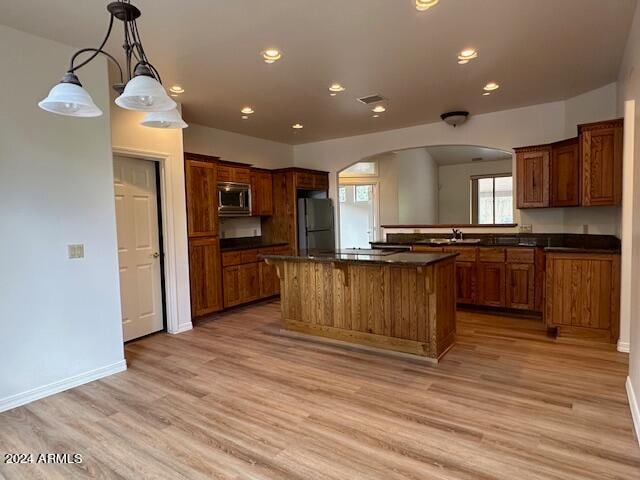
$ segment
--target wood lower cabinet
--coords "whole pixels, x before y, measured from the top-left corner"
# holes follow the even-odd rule
[[[550,207],[580,206],[580,182],[581,172],[578,137],[572,139],[552,144],[551,170],[550,177]]]
[[[501,307],[506,307],[505,276],[505,262],[486,262],[482,261],[478,263],[478,270],[477,280],[479,288],[478,304],[486,306]]]
[[[545,321],[549,327],[558,327],[558,336],[568,336],[617,343],[619,332],[620,271],[620,256],[616,254],[564,253],[551,252],[546,255],[546,298]]]
[[[506,306],[509,308],[531,310],[535,310],[535,268],[533,263],[528,264],[510,263],[506,263]]]
[[[622,176],[623,120],[619,119],[606,122],[593,123],[579,126],[579,130],[581,142],[582,168],[582,205],[588,206],[597,205],[619,205],[622,200]]]
[[[247,264],[224,267],[223,272],[224,308],[226,308],[249,302],[256,300],[260,297],[260,288],[258,274],[258,263]]]
[[[466,304],[473,304],[477,303],[477,262],[460,262],[456,261],[455,267],[456,289],[456,299],[457,303]]]
[[[215,238],[198,238],[189,240],[189,258],[192,316],[197,317],[218,311],[223,308],[220,269],[220,255],[219,240]]]
[[[542,146],[516,148],[516,167],[517,209],[549,207],[549,188],[551,149],[548,145]]]

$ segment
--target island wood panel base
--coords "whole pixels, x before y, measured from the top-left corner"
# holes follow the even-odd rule
[[[277,266],[281,285],[281,305],[283,326],[289,330],[379,348],[435,358],[442,356],[455,341],[455,262],[451,259],[427,266],[389,266],[326,262],[269,260]]]

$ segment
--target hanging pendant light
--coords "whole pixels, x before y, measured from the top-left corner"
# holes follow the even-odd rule
[[[167,94],[165,90],[159,82],[153,77],[149,68],[145,65],[140,64],[136,67],[134,76],[126,85],[123,92],[114,102],[123,109],[147,112],[163,112],[175,109],[178,105]]]
[[[187,123],[185,123],[177,109],[173,109],[165,112],[152,112],[146,115],[144,119],[140,123],[140,125],[153,128],[174,129],[183,129],[188,127]]]
[[[62,115],[77,117],[96,117],[102,115],[102,111],[96,106],[88,92],[84,89],[75,75],[67,73],[63,78],[60,83],[53,87],[46,98],[39,102],[38,106],[45,111]]]
[[[107,9],[110,14],[108,30],[99,48],[84,48],[75,52],[71,59],[69,69],[61,82],[52,88],[48,96],[37,105],[44,110],[59,114],[80,117],[98,116],[102,114],[87,91],[83,89],[75,72],[90,62],[100,54],[104,55],[118,67],[120,74],[120,81],[112,86],[120,95],[115,102],[122,108],[145,112],[166,112],[176,108],[177,104],[169,97],[163,86],[158,70],[149,62],[141,41],[136,20],[141,14],[140,10],[130,3],[130,0],[117,0],[108,4]],[[114,19],[122,21],[124,26],[124,49],[126,61],[126,71],[121,67],[117,60],[103,49],[111,35]],[[91,51],[90,57],[76,65],[77,57]]]

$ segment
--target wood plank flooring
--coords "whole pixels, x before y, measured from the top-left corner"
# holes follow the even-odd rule
[[[158,334],[126,346],[127,371],[0,414],[0,452],[76,452],[84,455],[82,465],[0,465],[0,476],[8,479],[143,478],[180,479],[448,479],[548,479],[567,480],[640,478],[640,449],[633,435],[624,386],[627,369],[627,358],[608,345],[590,346],[555,342],[547,337],[539,322],[462,312],[458,313],[458,342],[438,366],[279,335],[279,306],[275,301],[227,314],[178,336]]]

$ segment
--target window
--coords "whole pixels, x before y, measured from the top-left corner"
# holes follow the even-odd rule
[[[472,218],[471,220],[473,224],[509,224],[513,223],[513,177],[509,174],[504,175],[492,175],[473,177],[471,178],[472,200]]]
[[[357,185],[355,188],[355,201],[358,202],[368,202],[370,197],[370,192],[371,186],[369,185]]]
[[[357,177],[376,176],[377,174],[376,162],[370,162],[359,162],[347,168],[340,172],[340,177]]]
[[[346,188],[344,187],[339,187],[339,202],[341,203],[345,203],[346,201]]]

